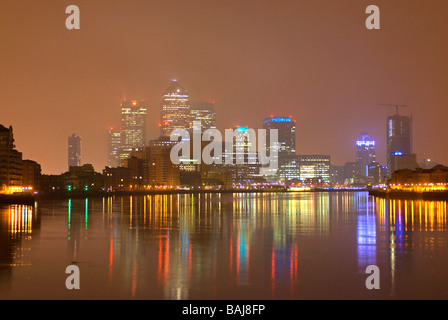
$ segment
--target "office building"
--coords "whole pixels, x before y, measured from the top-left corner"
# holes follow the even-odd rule
[[[191,124],[191,128],[196,131],[200,130],[201,133],[208,129],[216,129],[216,114],[214,110],[214,102],[200,102],[198,103],[192,103],[190,109]],[[200,129],[199,125],[200,123]]]
[[[73,166],[81,166],[81,137],[75,134],[72,134],[72,135],[68,137],[68,168],[72,167]]]
[[[314,182],[323,183],[330,183],[330,155],[298,155],[298,161],[300,168],[300,180],[306,183],[316,183]]]
[[[339,166],[331,165],[330,168],[330,182],[335,185],[343,185],[345,182],[345,166]]]
[[[295,156],[296,148],[296,132],[295,121],[290,117],[276,117],[272,116],[263,121],[263,127],[266,131],[266,139],[267,153],[269,154],[271,146],[270,145],[270,130],[277,130],[278,140],[278,146],[272,146],[278,148],[278,161],[279,167],[284,164],[288,163],[291,157],[291,156]]]
[[[417,162],[416,154],[392,154],[390,157],[390,164],[392,169],[392,173],[399,170],[407,169],[411,170],[415,170],[420,167],[419,166]]]
[[[387,169],[385,166],[381,166],[378,162],[373,162],[369,164],[368,169],[368,176],[371,177],[371,183],[374,185],[384,184],[386,182],[387,174]]]
[[[387,130],[386,134],[387,146],[387,163],[389,178],[396,169],[395,165],[396,161],[392,161],[392,157],[407,155],[412,154],[412,118],[408,116],[401,115],[397,114],[387,117]]]
[[[356,163],[356,174],[360,177],[365,177],[369,176],[368,172],[368,168],[371,163],[376,161],[375,146],[375,141],[370,138],[367,134],[362,134],[359,140],[355,141],[356,153],[355,151]]]
[[[356,174],[357,170],[357,166],[356,162],[346,162],[344,166],[344,183],[351,184],[353,184],[355,181]]]
[[[263,165],[262,172],[267,182],[272,183],[278,181],[282,182],[295,180],[295,175],[297,172],[296,164],[297,160],[295,152],[296,150],[296,132],[295,121],[290,117],[277,117],[272,116],[263,120],[263,129],[266,130],[266,155],[270,157],[271,151],[275,151],[278,155],[271,156],[271,160],[276,162],[277,166],[269,168]],[[277,140],[271,144],[271,130],[277,130]]]
[[[258,155],[256,151],[256,147],[257,139],[255,130],[249,128],[245,126],[238,126],[233,129],[232,141],[226,141],[224,156],[224,165],[230,165],[234,183],[247,185],[255,181],[258,176],[260,170],[260,166],[258,160]]]
[[[108,132],[108,166],[111,167],[116,167],[121,166],[120,151],[121,153],[121,130],[119,129],[110,128]]]
[[[269,176],[265,176],[266,182],[279,182],[285,185],[289,185],[293,183],[300,183],[301,181],[300,168],[299,157],[296,155],[292,156],[289,156],[289,160],[285,163],[284,163],[278,168],[276,180],[271,180]]]
[[[165,92],[162,99],[161,122],[160,126],[161,128],[161,136],[170,136],[172,131],[176,129],[190,129],[191,123],[191,118],[188,92],[175,80],[173,80],[168,88]]]
[[[130,156],[130,154],[134,148],[142,147],[146,145],[147,105],[145,101],[131,100],[124,100],[121,105],[121,122],[120,143],[121,145],[120,158],[125,159]]]
[[[170,146],[165,144],[154,143],[149,146],[148,181],[148,185],[165,186],[178,186],[180,183],[180,174],[179,165],[174,165],[171,160],[170,156],[171,148]]]

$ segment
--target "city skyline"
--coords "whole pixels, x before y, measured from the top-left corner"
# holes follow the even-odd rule
[[[194,0],[112,0],[86,1],[0,1],[0,82],[0,299],[97,299],[163,301],[174,303],[168,318],[254,316],[265,318],[286,318],[296,311],[299,300],[404,300],[448,298],[448,157],[446,123],[448,116],[448,42],[448,0],[394,0],[359,1],[347,0]],[[291,306],[276,306],[276,300],[292,301]],[[238,303],[253,299],[254,304]]]
[[[253,6],[251,1],[231,2],[227,5],[202,1],[190,6],[178,1],[148,4],[140,1],[131,6],[114,0],[109,3],[106,15],[101,5],[81,2],[82,26],[79,31],[69,32],[63,24],[64,4],[26,2],[30,5],[21,15],[8,15],[23,10],[23,3],[2,3],[0,16],[5,40],[10,44],[1,59],[3,86],[0,90],[5,107],[1,111],[3,126],[14,126],[16,146],[25,156],[42,164],[42,173],[59,174],[66,170],[66,137],[75,132],[83,137],[83,163],[91,163],[99,172],[107,163],[107,128],[120,126],[116,108],[125,99],[141,99],[148,102],[148,141],[159,136],[161,96],[170,80],[179,79],[190,94],[190,101],[214,101],[218,129],[242,125],[258,129],[265,117],[273,113],[291,115],[296,121],[296,154],[330,154],[334,165],[341,165],[353,158],[353,143],[362,132],[366,132],[376,141],[377,162],[386,164],[385,119],[396,111],[380,104],[405,104],[409,107],[399,113],[413,117],[413,148],[420,160],[426,154],[437,163],[448,164],[448,152],[439,147],[446,141],[443,121],[448,100],[444,89],[448,80],[445,60],[448,48],[442,41],[448,3],[441,1],[426,3],[377,1],[381,11],[382,30],[369,31],[364,27],[366,4],[340,0],[334,3],[319,1],[312,3],[283,1]],[[170,17],[184,23],[170,24]],[[35,17],[35,6],[39,7],[39,15]]]

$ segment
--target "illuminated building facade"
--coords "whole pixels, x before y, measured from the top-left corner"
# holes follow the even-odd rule
[[[389,175],[390,176],[396,169],[394,165],[394,161],[392,161],[392,157],[395,156],[410,155],[412,152],[412,118],[408,116],[399,115],[398,113],[387,118],[387,130],[386,134],[387,142],[387,164]]]
[[[367,134],[362,134],[360,139],[355,142],[356,150],[355,154],[356,160],[356,172],[358,176],[365,177],[369,176],[368,169],[370,163],[375,162],[376,158],[375,149],[375,141],[371,139]]]
[[[216,114],[214,110],[214,102],[203,102],[201,103],[192,103],[190,111],[191,120],[190,118],[191,124],[191,128],[197,130],[201,129],[201,133],[208,129],[216,129]],[[200,122],[200,127],[195,127],[197,124],[197,122]]]
[[[81,137],[75,134],[72,134],[72,135],[68,137],[68,168],[69,168],[73,166],[80,166],[81,164]]]
[[[116,167],[121,166],[120,154],[121,146],[121,130],[119,129],[110,128],[108,132],[108,166],[111,167]]]
[[[11,125],[8,129],[0,124],[0,191],[8,188],[9,187],[16,187],[22,185],[23,168],[22,153],[15,149],[13,134],[13,129]]]
[[[280,182],[286,185],[288,185],[291,183],[297,183],[301,182],[300,167],[299,160],[297,155],[293,156],[290,156],[288,162],[281,165],[278,169],[278,173],[277,177]]]
[[[298,155],[298,161],[300,168],[300,180],[306,183],[309,182],[313,182],[330,183],[330,155]]]
[[[129,100],[122,101],[121,110],[121,134],[120,132],[121,147],[120,158],[123,159],[128,158],[133,148],[142,147],[146,145],[147,105],[145,101]]]
[[[399,170],[392,173],[391,178],[388,184],[389,191],[425,192],[448,192],[448,167],[441,165],[437,165],[430,169],[424,169],[418,168],[414,170],[407,169]]]
[[[161,122],[161,136],[170,136],[172,131],[176,129],[189,129],[191,125],[191,117],[188,92],[174,79],[164,94],[162,99]]]

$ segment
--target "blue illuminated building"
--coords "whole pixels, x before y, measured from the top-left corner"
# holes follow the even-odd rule
[[[355,141],[356,151],[356,174],[361,177],[365,177],[369,176],[368,169],[371,163],[375,162],[376,158],[375,149],[375,141],[370,138],[367,134],[362,134],[359,140]]]

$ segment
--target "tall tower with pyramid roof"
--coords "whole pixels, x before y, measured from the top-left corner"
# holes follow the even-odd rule
[[[170,136],[172,131],[176,129],[184,129],[188,130],[190,127],[191,118],[188,92],[175,80],[173,80],[168,88],[165,92],[162,99],[161,122],[161,136]]]

